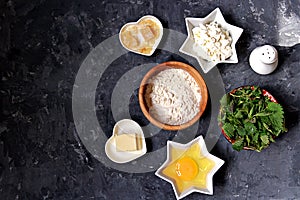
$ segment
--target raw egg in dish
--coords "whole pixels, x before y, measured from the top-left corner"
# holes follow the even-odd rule
[[[167,161],[157,170],[156,175],[170,182],[173,186],[177,199],[183,198],[185,196],[193,192],[201,192],[207,194],[213,194],[212,181],[212,177],[215,172],[223,165],[224,161],[210,154],[207,150],[202,135],[187,144],[181,144],[169,141],[167,147],[168,152]]]
[[[163,174],[175,180],[176,187],[180,193],[192,186],[199,188],[206,188],[206,179],[207,175],[215,165],[214,161],[210,159],[203,156],[200,151],[200,147],[198,143],[195,143],[178,158],[176,159],[162,171]],[[171,152],[171,156],[176,158],[176,155],[172,155],[172,150]]]

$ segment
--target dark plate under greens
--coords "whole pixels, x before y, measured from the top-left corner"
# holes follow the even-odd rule
[[[275,99],[272,95],[265,90],[255,86],[245,86],[234,90],[231,92],[223,96],[220,101],[220,112],[218,117],[218,121],[224,135],[228,141],[232,143],[232,148],[238,151],[245,149],[255,150],[259,152],[268,146],[271,142],[275,142],[273,139],[282,133],[287,131],[284,124],[284,112],[282,107]]]

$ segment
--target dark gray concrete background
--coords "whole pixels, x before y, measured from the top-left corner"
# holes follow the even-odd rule
[[[209,196],[197,193],[189,195],[186,199],[300,199],[300,123],[300,44],[300,0],[285,1],[281,0],[267,1],[254,0],[244,1],[233,0],[215,1],[170,0],[152,1],[133,0],[129,1],[119,1],[75,0],[71,1],[59,0],[0,0],[0,65],[1,79],[0,168],[0,199],[106,199],[110,200],[121,199],[125,200],[138,199],[175,199],[171,185],[155,176],[152,172],[142,174],[126,173],[106,167],[89,153],[80,141],[75,128],[72,115],[72,90],[76,74],[82,62],[93,48],[106,39],[118,33],[124,23],[134,21],[147,14],[152,14],[159,18],[165,28],[172,29],[186,34],[184,17],[203,17],[216,8],[220,8],[227,22],[245,29],[237,45],[237,49],[239,60],[239,64],[219,64],[218,68],[221,74],[227,92],[242,85],[257,85],[270,91],[283,106],[286,113],[286,124],[289,131],[281,136],[267,149],[260,153],[249,151],[235,152],[222,136],[211,152],[226,162],[214,177],[214,196]],[[97,91],[96,106],[100,125],[109,136],[115,123],[110,110],[110,96],[118,78],[133,67],[146,62],[162,62],[170,60],[180,60],[180,57],[159,49],[151,58],[129,53],[114,62],[104,73]],[[249,66],[248,60],[250,53],[254,48],[264,44],[270,44],[275,46],[279,52],[279,66],[275,72],[266,76],[257,75]],[[163,146],[168,138],[172,138],[176,133],[164,132],[146,141],[150,151]],[[143,123],[148,123],[140,112],[136,93],[131,97],[130,112],[133,118],[138,119]],[[208,104],[207,112],[199,122],[203,128],[199,133],[205,135],[211,115]]]

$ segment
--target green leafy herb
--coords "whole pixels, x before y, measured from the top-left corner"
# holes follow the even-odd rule
[[[260,88],[252,86],[253,87],[247,86],[238,89],[233,92],[223,96],[220,101],[220,112],[218,118],[218,120],[225,134],[231,139],[233,148],[239,152],[244,146],[257,151],[260,151],[268,146],[272,142],[274,142],[274,138],[287,130],[284,125],[284,112],[281,105],[271,101],[269,97],[265,96]]]
[[[240,138],[238,139],[234,142],[232,146],[233,148],[234,149],[238,151],[242,150],[244,141],[244,138]]]

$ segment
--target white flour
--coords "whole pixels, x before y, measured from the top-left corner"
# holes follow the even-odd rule
[[[146,90],[146,94],[147,104],[149,108],[150,115],[159,121],[166,124],[173,125],[179,125],[187,122],[193,118],[199,111],[199,106],[201,99],[200,89],[198,85],[192,76],[187,72],[181,69],[167,69],[160,72],[149,80],[149,84]]]

